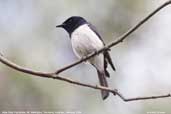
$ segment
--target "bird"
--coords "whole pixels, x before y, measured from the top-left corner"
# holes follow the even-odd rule
[[[71,43],[73,50],[73,51],[78,58],[81,59],[92,53],[97,51],[101,49],[105,46],[105,44],[102,38],[93,25],[81,16],[72,16],[67,19],[61,24],[56,26],[56,27],[63,28],[69,35],[70,40],[71,38]],[[108,85],[106,77],[110,77],[110,75],[107,69],[109,63],[111,67],[114,71],[116,70],[111,58],[110,53],[109,55],[109,50],[105,50],[104,52],[97,55],[87,60],[90,64],[94,66],[97,71],[98,76],[100,85],[106,87],[108,87]],[[101,90],[101,95],[103,100],[104,100],[109,96],[109,92],[104,90]]]

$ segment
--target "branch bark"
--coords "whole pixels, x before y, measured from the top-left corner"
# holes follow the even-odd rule
[[[76,81],[73,80],[65,77],[58,76],[57,74],[51,73],[47,73],[36,71],[34,71],[30,69],[22,67],[10,61],[4,57],[2,57],[4,56],[0,54],[0,62],[6,65],[11,68],[20,72],[36,76],[40,77],[47,78],[55,79],[63,81],[77,85],[85,87],[88,87],[94,89],[101,90],[105,90],[110,92],[114,95],[115,95],[119,96],[122,100],[126,102],[131,101],[143,100],[152,99],[163,98],[167,97],[171,97],[171,94],[161,95],[146,97],[141,97],[129,98],[125,98],[117,89],[113,89],[106,87],[96,85],[96,86],[88,84],[86,84]]]
[[[152,99],[162,98],[171,97],[171,94],[161,95],[152,96],[146,97],[141,97],[129,98],[125,98],[120,92],[115,89],[112,89],[107,87],[90,85],[91,84],[86,84],[79,82],[73,80],[68,78],[62,77],[58,75],[59,73],[64,71],[70,68],[71,68],[76,65],[81,63],[81,62],[85,61],[98,54],[101,53],[106,50],[110,50],[108,49],[118,44],[128,37],[128,36],[136,30],[144,23],[149,19],[155,14],[163,8],[170,4],[171,4],[171,0],[169,0],[160,6],[146,17],[141,21],[134,27],[129,30],[124,34],[118,38],[118,40],[111,43],[106,46],[102,49],[89,55],[86,57],[72,64],[60,69],[54,73],[48,73],[36,71],[23,67],[20,66],[12,62],[7,59],[1,54],[0,55],[0,62],[11,68],[20,72],[36,76],[40,77],[47,78],[55,79],[63,81],[77,85],[85,87],[88,87],[93,89],[104,90],[111,92],[114,96],[115,95],[119,96],[122,100],[126,102],[131,101],[143,100]]]

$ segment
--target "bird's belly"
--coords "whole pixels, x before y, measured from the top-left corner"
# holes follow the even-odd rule
[[[73,50],[77,57],[78,56],[80,58],[81,58],[97,50],[94,49],[90,47],[93,47],[91,46],[90,45],[90,44],[86,42],[78,41],[77,39],[73,39],[72,42],[72,44]]]
[[[97,42],[93,41],[92,42],[89,38],[83,37],[85,38],[74,37],[71,39],[72,45],[73,50],[77,57],[81,58],[88,55],[89,54],[90,54],[104,47],[102,46],[104,45],[97,45]]]

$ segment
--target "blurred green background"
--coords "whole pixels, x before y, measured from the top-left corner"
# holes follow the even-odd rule
[[[52,72],[77,60],[71,48],[70,40],[68,35],[64,30],[55,28],[56,25],[60,24],[66,19],[71,16],[76,15],[82,16],[95,25],[106,43],[106,44],[112,41],[125,32],[153,10],[154,9],[166,0],[149,1],[149,0],[95,0],[55,0],[51,1],[47,0],[0,0],[0,52],[6,57],[19,65],[39,71]],[[107,100],[103,101],[98,90],[82,87],[81,87],[60,81],[32,76],[15,71],[1,64],[0,65],[0,111],[57,111],[62,112],[73,111],[78,111],[84,114],[111,114],[115,113],[122,114],[144,114],[153,112],[169,114],[171,111],[170,106],[171,102],[171,98],[144,101],[124,102],[116,96],[111,95]],[[170,45],[171,41],[171,6],[161,11],[135,32],[122,43],[112,48],[111,55],[116,67],[116,72],[113,72],[110,67],[111,78],[108,81],[111,88],[116,88],[127,97],[148,96],[166,94],[171,91],[171,49]],[[95,85],[99,83],[95,69],[90,64],[81,64],[60,74],[62,76],[70,78],[81,82]]]

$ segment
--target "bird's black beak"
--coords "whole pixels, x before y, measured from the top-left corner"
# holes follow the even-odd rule
[[[63,29],[64,25],[65,24],[60,24],[62,25],[58,25],[55,27],[62,27]]]

